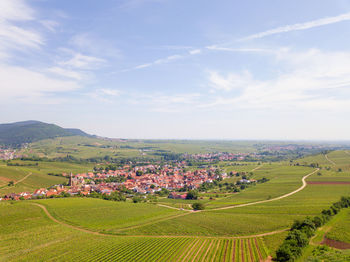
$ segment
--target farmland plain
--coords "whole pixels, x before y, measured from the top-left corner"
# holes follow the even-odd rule
[[[115,202],[89,198],[81,198],[51,199],[0,203],[0,261],[223,261],[260,261],[273,254],[286,235],[286,229],[290,228],[294,220],[316,215],[344,195],[350,195],[350,186],[346,184],[328,184],[329,181],[350,181],[350,155],[342,151],[326,154],[337,165],[332,165],[323,154],[289,162],[265,163],[260,166],[256,163],[244,166],[233,166],[222,164],[223,168],[227,167],[227,171],[249,171],[259,166],[253,173],[252,179],[269,178],[268,182],[249,187],[238,193],[228,193],[213,200],[206,196],[202,201],[207,208],[203,211],[192,212],[187,210],[178,210],[160,206],[155,203],[145,203]],[[51,179],[66,180],[62,177],[48,176],[47,172],[77,172],[88,171],[93,166],[55,162],[39,162],[38,166],[14,167],[0,166],[1,177],[18,181],[32,171],[32,175],[18,185],[18,190],[36,188],[60,182]],[[348,211],[346,216],[337,222],[327,236],[336,240],[344,228],[348,229]],[[322,181],[327,183],[321,184],[308,184],[300,191],[281,199],[279,197],[294,191],[302,186],[302,178],[313,172],[305,181]],[[160,198],[158,203],[179,207],[192,202],[184,200],[179,201]],[[51,219],[37,203],[42,205],[59,223]],[[318,163],[320,169],[300,165]],[[4,178],[3,187],[0,192],[8,192]],[[250,202],[250,206],[236,206]],[[347,241],[347,234],[343,236],[342,241]],[[265,200],[274,200],[267,202],[259,202]]]

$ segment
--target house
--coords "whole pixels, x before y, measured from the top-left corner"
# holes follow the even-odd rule
[[[175,199],[186,199],[187,195],[187,193],[182,194],[178,194],[175,192],[171,192],[168,197],[168,198]]]

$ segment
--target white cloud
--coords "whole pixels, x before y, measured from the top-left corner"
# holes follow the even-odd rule
[[[59,23],[55,21],[51,20],[41,20],[40,23],[46,28],[50,31],[53,32],[55,32],[57,27],[59,26]]]
[[[46,76],[43,72],[37,72],[19,67],[13,67],[6,65],[0,65],[0,77],[1,81],[0,98],[4,102],[9,102],[14,101],[8,99],[24,98],[28,99],[25,101],[30,102],[32,98],[44,96],[46,94],[58,92],[63,92],[75,90],[81,87],[74,81],[64,80]]]
[[[201,53],[201,49],[193,49],[195,50],[190,50],[189,53],[190,55],[194,55],[199,54]]]
[[[216,90],[220,90],[229,91],[233,89],[239,89],[243,87],[252,82],[251,76],[249,72],[245,71],[241,73],[231,73],[226,76],[222,76],[217,72],[213,71],[209,71],[209,76],[210,86]]]
[[[79,80],[82,80],[83,78],[83,77],[82,73],[76,71],[70,70],[63,68],[55,66],[48,69],[47,71],[63,77],[68,78]]]
[[[107,62],[106,61],[106,60],[92,56],[82,55],[84,54],[78,53],[74,53],[72,57],[68,60],[59,62],[60,65],[79,69],[95,69],[100,67]]]
[[[101,88],[102,89],[97,89],[93,91],[86,94],[88,96],[96,100],[98,100],[104,102],[108,102],[108,103],[113,101],[113,99],[119,96],[120,96],[121,92],[118,90],[117,89]]]
[[[215,71],[208,72],[209,85],[218,91],[214,93],[212,101],[198,104],[200,108],[211,107],[222,107],[235,108],[258,109],[289,110],[333,110],[341,112],[345,111],[350,111],[350,107],[345,107],[346,103],[350,104],[349,92],[350,84],[350,52],[323,52],[313,49],[305,52],[295,52],[289,51],[277,52],[274,57],[281,69],[286,68],[282,72],[268,79],[263,80],[254,78],[252,72],[234,73],[230,73],[225,76]],[[220,90],[226,91],[225,96],[218,93]],[[234,90],[238,90],[240,92],[229,93]]]
[[[332,24],[350,20],[350,13],[347,13],[336,16],[323,18],[315,20],[302,23],[293,24],[279,27],[262,32],[258,33],[243,38],[240,40],[249,40],[261,38],[272,35],[282,33],[293,31],[310,29],[316,27]]]

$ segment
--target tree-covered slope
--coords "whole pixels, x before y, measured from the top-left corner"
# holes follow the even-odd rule
[[[5,124],[0,124],[0,144],[7,145],[13,145],[11,146],[19,145],[24,143],[28,143],[44,139],[66,136],[73,136],[77,135],[84,136],[90,136],[82,131],[78,129],[66,129],[58,126],[54,124],[49,124],[38,121],[24,121],[20,122]]]

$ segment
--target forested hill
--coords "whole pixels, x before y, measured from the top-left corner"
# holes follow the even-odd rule
[[[58,126],[54,124],[49,124],[38,121],[24,121],[22,122],[11,123],[5,124],[0,124],[0,145],[6,145],[17,146],[26,143],[34,142],[39,140],[67,136],[91,136],[79,129],[66,129]]]

